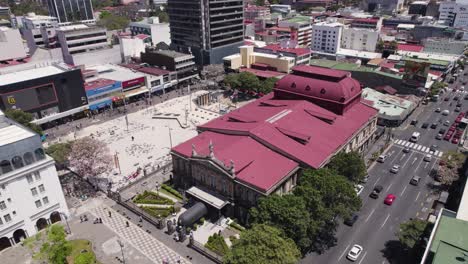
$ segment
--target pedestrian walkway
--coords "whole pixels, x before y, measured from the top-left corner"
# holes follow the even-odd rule
[[[190,263],[189,261],[183,258],[171,249],[143,230],[129,221],[123,216],[108,207],[100,206],[91,211],[96,217],[101,218],[104,224],[106,225],[121,237],[141,252],[155,263],[159,264],[162,263],[179,263],[176,261],[180,260],[180,263]],[[129,224],[128,228],[126,224],[127,220]],[[109,217],[109,210],[111,213],[111,217]]]
[[[426,153],[433,155],[437,157],[442,157],[443,153],[442,151],[431,151],[429,147],[424,146],[411,142],[405,140],[397,139],[396,141],[395,139],[395,144],[405,147],[409,147],[410,148],[421,152]]]

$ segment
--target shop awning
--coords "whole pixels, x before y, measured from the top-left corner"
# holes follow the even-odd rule
[[[139,88],[127,91],[124,92],[125,97],[128,98],[145,93],[148,93],[149,91],[146,86],[141,86],[143,87],[139,87]]]
[[[31,123],[33,123],[39,125],[47,123],[58,119],[72,115],[76,113],[78,113],[88,109],[88,105],[84,105],[77,108],[71,109],[70,110],[59,113],[49,115],[44,117],[40,119],[33,120]]]
[[[219,210],[229,203],[226,199],[223,199],[205,191],[195,186],[190,187],[186,192],[187,193]]]

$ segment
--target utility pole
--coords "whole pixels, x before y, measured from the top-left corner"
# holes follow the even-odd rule
[[[170,145],[170,149],[172,149],[172,140],[171,131],[172,129],[168,126],[169,133]]]
[[[125,262],[124,251],[123,252],[124,245],[122,241],[121,240],[117,240],[118,243],[121,249],[122,258],[123,264],[127,263]]]

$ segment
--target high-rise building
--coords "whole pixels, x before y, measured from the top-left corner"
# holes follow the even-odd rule
[[[168,0],[168,10],[170,25],[171,43],[171,47],[177,51],[182,52],[191,52],[194,56],[197,64],[202,65],[222,63],[223,57],[237,53],[239,46],[243,45],[243,18],[244,6],[242,0]]]
[[[45,154],[41,144],[40,136],[26,128],[10,120],[0,110],[0,237],[0,251],[20,242],[24,239],[34,235],[51,224],[60,221],[69,216],[68,208],[66,204],[53,159]]]
[[[74,22],[91,23],[95,23],[92,4],[91,0],[69,0],[65,1],[61,0],[48,0],[48,5],[49,15],[52,16],[57,17],[59,23],[70,23]]]
[[[328,23],[330,22],[320,22],[312,26],[312,39],[311,50],[318,51],[328,53],[336,53],[340,46],[342,33],[343,24],[336,22]]]

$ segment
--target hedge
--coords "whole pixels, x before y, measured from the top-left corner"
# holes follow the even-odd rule
[[[136,196],[133,200],[134,203],[145,204],[158,204],[171,205],[175,204],[172,200],[161,196],[156,193],[147,191],[146,191],[142,194],[140,194]]]
[[[224,256],[229,250],[229,248],[224,239],[221,235],[215,234],[214,234],[208,238],[208,242],[205,245],[205,247],[218,254]]]
[[[161,187],[163,189],[170,193],[176,197],[180,199],[183,199],[183,197],[178,191],[167,185],[166,184],[162,184]]]

